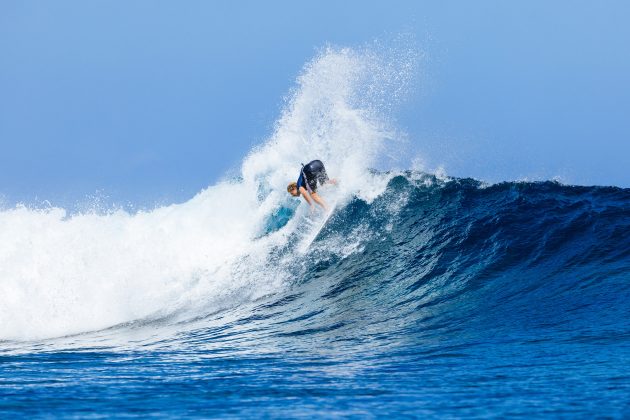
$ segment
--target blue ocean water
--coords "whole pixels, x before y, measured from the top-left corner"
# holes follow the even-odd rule
[[[405,138],[389,116],[417,73],[416,54],[386,47],[369,49],[326,48],[305,66],[269,138],[244,158],[238,175],[208,187],[186,202],[134,211],[113,207],[75,210],[54,206],[1,206],[0,211],[0,414],[1,418],[298,417],[630,417],[630,189],[574,186],[550,182],[506,182],[490,185],[475,180],[446,177],[444,171],[421,167],[422,153],[409,165],[401,164]],[[320,158],[338,185],[321,187],[320,193],[336,210],[318,233],[322,216],[286,193],[286,184],[298,178],[300,163]]]
[[[488,186],[472,179],[441,179],[417,171],[391,175],[384,191],[371,201],[355,197],[340,206],[304,256],[293,251],[300,238],[290,235],[267,255],[268,263],[285,266],[291,275],[286,287],[240,303],[193,314],[143,317],[102,329],[46,338],[8,339],[0,342],[0,412],[3,418],[24,417],[352,417],[408,416],[413,417],[630,417],[630,189],[570,186],[552,182],[507,182]],[[288,219],[301,217],[291,208],[270,213],[265,229],[281,233]],[[341,239],[346,248],[332,245]]]

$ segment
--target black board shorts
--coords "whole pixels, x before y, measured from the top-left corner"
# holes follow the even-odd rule
[[[314,160],[307,164],[302,168],[307,183],[310,188],[314,193],[316,190],[318,185],[322,185],[329,180],[323,163],[319,160]]]

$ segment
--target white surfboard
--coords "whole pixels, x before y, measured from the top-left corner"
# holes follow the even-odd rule
[[[315,240],[334,212],[337,203],[333,203],[333,204],[329,206],[329,210],[322,217],[319,221],[314,221],[308,229],[308,232],[304,238],[300,241],[299,248],[300,253],[306,253],[306,252],[310,246]]]

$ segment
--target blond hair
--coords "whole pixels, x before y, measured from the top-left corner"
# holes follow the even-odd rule
[[[292,182],[288,184],[287,188],[287,192],[290,192],[293,188],[297,189],[297,184],[296,182]]]

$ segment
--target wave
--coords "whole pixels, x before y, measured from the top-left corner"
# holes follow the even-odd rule
[[[53,207],[41,209],[18,206],[0,212],[0,339],[22,340],[61,336],[96,330],[144,319],[156,319],[179,313],[196,314],[230,308],[282,290],[291,284],[293,273],[269,262],[301,229],[299,212],[279,231],[264,236],[265,225],[279,209],[294,206],[286,192],[287,183],[296,179],[301,164],[316,158],[325,161],[330,173],[344,182],[334,194],[342,201],[356,196],[370,201],[381,192],[386,183],[367,171],[379,158],[388,143],[395,143],[396,134],[382,112],[384,92],[395,92],[406,83],[405,73],[414,59],[412,54],[376,54],[373,49],[355,50],[331,47],[324,50],[304,68],[270,139],[243,159],[240,176],[209,187],[187,202],[134,213],[118,210],[71,213],[64,209]]]
[[[292,322],[277,324],[275,334],[313,334],[353,324],[352,331],[338,332],[346,339],[366,334],[356,323],[368,311],[372,334],[382,325],[381,333],[401,336],[411,333],[425,337],[458,332],[521,334],[527,337],[528,328],[559,328],[568,323],[573,336],[577,326],[593,334],[618,328],[628,303],[630,263],[630,190],[611,187],[576,187],[550,182],[532,183],[512,182],[488,186],[471,179],[439,179],[427,173],[371,174],[388,182],[380,195],[371,200],[354,196],[337,210],[305,255],[297,252],[299,221],[304,219],[298,210],[284,226],[255,239],[248,238],[246,253],[226,264],[239,241],[216,246],[176,206],[133,216],[123,213],[104,216],[83,215],[64,220],[58,212],[35,213],[24,209],[14,210],[14,217],[36,216],[41,224],[36,236],[70,248],[55,248],[62,254],[69,252],[61,262],[43,258],[51,272],[47,278],[25,263],[21,272],[32,296],[10,294],[3,282],[3,317],[11,315],[12,323],[2,323],[5,335],[21,316],[6,310],[12,299],[20,304],[24,323],[17,325],[32,332],[51,331],[58,335],[109,327],[118,323],[167,316],[169,324],[185,322],[250,303],[249,309],[238,316],[244,319],[289,318]],[[90,243],[106,242],[111,225],[117,223],[127,232],[124,249],[109,249],[101,256],[97,244],[77,252],[71,230],[91,226]],[[62,277],[64,290],[37,290],[32,283],[56,277]],[[89,277],[70,277],[67,267],[80,268],[103,281],[91,282]],[[41,233],[47,218],[67,228],[66,239],[59,227],[51,233]],[[85,303],[63,297],[70,292],[84,296],[93,291]],[[190,271],[202,261],[218,268],[212,273],[204,265],[195,274]],[[157,249],[147,256],[148,249],[135,249],[144,243],[155,243]],[[171,239],[177,231],[178,242],[159,245],[161,235]],[[287,217],[270,212],[266,224]],[[45,319],[35,324],[36,308]],[[193,215],[191,202],[182,207]],[[101,239],[92,227],[101,225]],[[30,243],[31,249],[41,249],[42,244]],[[338,311],[344,313],[345,322],[340,324]],[[78,320],[72,311],[85,311]],[[46,301],[32,299],[40,294]]]

